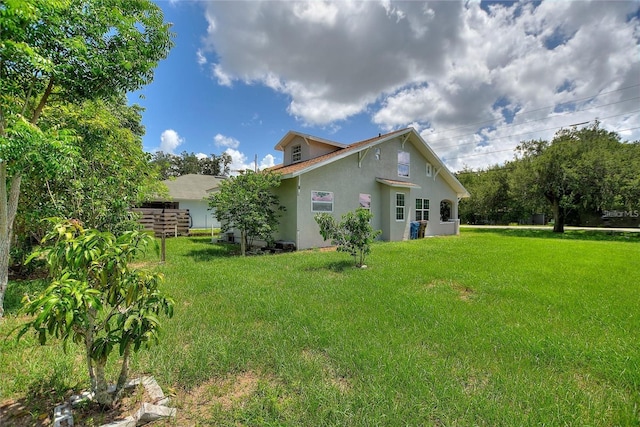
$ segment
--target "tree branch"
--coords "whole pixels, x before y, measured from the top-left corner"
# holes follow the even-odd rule
[[[31,120],[31,124],[36,124],[46,104],[48,99],[52,92],[54,84],[54,78],[50,76],[50,79],[46,89],[42,96],[38,105],[34,112],[34,114]]]

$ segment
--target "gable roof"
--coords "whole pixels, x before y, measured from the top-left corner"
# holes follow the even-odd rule
[[[414,128],[406,128],[354,143],[336,151],[301,162],[285,166],[283,164],[272,167],[268,170],[281,173],[283,179],[295,177],[351,155],[365,150],[395,138],[405,136],[405,141],[412,140],[417,148],[428,161],[434,166],[436,175],[440,174],[443,179],[452,187],[460,198],[469,197],[469,193],[449,170],[440,159],[427,144]],[[276,145],[276,149],[281,149],[280,144],[286,137],[281,142]],[[311,138],[317,140],[317,138]]]
[[[218,187],[220,182],[227,178],[208,175],[194,174],[187,174],[175,178],[162,181],[167,187],[169,191],[169,195],[174,199],[193,200],[201,200],[208,196],[208,190]]]
[[[274,148],[280,151],[284,151],[284,147],[290,143],[297,136],[302,138],[306,141],[313,141],[318,142],[322,144],[331,146],[339,148],[343,148],[347,147],[347,145],[332,141],[317,137],[307,134],[291,130],[276,144]]]

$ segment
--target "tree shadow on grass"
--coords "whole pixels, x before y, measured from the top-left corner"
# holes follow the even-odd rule
[[[238,255],[239,253],[239,245],[220,243],[209,243],[206,247],[202,247],[188,251],[185,255],[192,258],[195,262],[205,262],[217,258],[226,258]],[[201,239],[193,239],[195,243],[202,243]]]
[[[342,273],[344,270],[355,269],[355,266],[353,260],[343,260],[339,261],[334,261],[321,265],[305,267],[305,271],[310,271],[308,272],[317,271],[328,270],[337,273]]]
[[[73,393],[71,388],[65,384],[65,373],[56,371],[48,378],[41,378],[34,381],[28,385],[26,395],[18,399],[12,399],[0,401],[0,425],[20,427],[25,426],[51,426],[53,423],[52,417],[55,406],[59,405]]]
[[[548,239],[569,240],[607,241],[616,241],[636,243],[640,243],[640,232],[628,232],[613,230],[567,230],[563,233],[556,233],[551,230],[545,229],[518,229],[514,228],[504,229],[485,229],[479,228],[473,230],[473,233],[491,233],[514,237],[544,238]]]
[[[34,381],[28,386],[25,396],[17,399],[8,399],[0,402],[0,426],[26,427],[38,426],[53,426],[53,415],[55,407],[69,401],[72,395],[77,394],[83,390],[82,385],[68,386],[65,382],[65,373],[56,371],[51,377]],[[84,426],[93,426],[109,424],[118,420],[122,420],[140,407],[143,395],[134,388],[126,390],[114,407],[104,407],[92,401],[83,402],[73,407],[72,412],[75,425]]]

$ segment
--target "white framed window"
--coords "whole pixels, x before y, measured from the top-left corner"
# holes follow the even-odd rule
[[[396,193],[396,221],[404,221],[405,219],[405,197],[404,193]]]
[[[408,178],[410,169],[410,153],[403,151],[398,151],[398,177],[404,177]]]
[[[427,177],[431,177],[433,173],[433,167],[430,163],[426,163],[426,175]]]
[[[333,192],[321,191],[312,191],[311,194],[312,212],[333,212],[333,205],[334,197]]]
[[[301,160],[302,153],[301,149],[301,145],[296,145],[292,147],[291,156],[291,162],[293,163],[300,162]]]
[[[369,194],[361,194],[363,193],[359,194],[359,207],[369,210],[371,209],[371,195]]]
[[[381,158],[381,152],[380,148],[376,148],[375,151],[375,158],[376,160],[380,160]]]
[[[415,221],[424,221],[429,220],[429,209],[430,203],[428,199],[417,198],[415,208]]]

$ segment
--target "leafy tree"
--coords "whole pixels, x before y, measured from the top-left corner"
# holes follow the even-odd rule
[[[124,95],[104,100],[90,100],[80,104],[63,104],[42,118],[40,128],[72,128],[78,137],[75,146],[79,154],[71,167],[52,176],[32,173],[23,183],[23,190],[31,196],[20,203],[16,224],[16,232],[27,240],[40,240],[46,231],[41,220],[48,217],[59,217],[76,218],[88,227],[118,233],[136,226],[129,212],[130,207],[146,199],[160,187],[155,170],[147,161],[148,155],[143,151],[140,107],[128,106]]]
[[[169,153],[165,153],[162,151],[157,151],[153,153],[150,159],[150,164],[154,166],[157,170],[159,179],[165,180],[171,177],[175,177],[179,176],[178,165],[175,164],[174,161],[175,156]]]
[[[230,172],[230,166],[232,161],[231,156],[227,153],[223,153],[220,155],[211,154],[209,157],[199,159],[200,165],[200,173],[205,175],[220,176],[228,176]]]
[[[181,158],[181,166],[180,173],[181,175],[190,174],[197,174],[201,172],[200,163],[198,157],[193,153],[190,154],[185,151],[183,151],[180,156]]]
[[[371,245],[377,236],[381,234],[381,230],[373,230],[371,223],[372,214],[368,209],[358,208],[352,212],[348,212],[342,216],[342,220],[338,223],[329,213],[322,213],[316,214],[314,218],[320,228],[320,233],[325,241],[331,239],[333,245],[337,245],[337,251],[347,252],[354,257],[355,264],[358,268],[364,265],[365,257],[370,253]]]
[[[2,28],[2,37],[0,41],[0,80],[2,84],[2,95],[0,99],[0,317],[3,313],[3,300],[8,280],[9,251],[13,225],[23,176],[51,169],[71,152],[65,146],[69,141],[62,129],[43,131],[36,126],[47,107],[60,101],[79,103],[84,100],[105,97],[138,89],[152,80],[153,72],[159,60],[165,58],[171,46],[170,26],[164,23],[161,9],[149,0],[4,0],[0,5],[0,24]],[[40,167],[34,167],[30,157],[40,157],[48,162]],[[41,156],[41,152],[51,152],[53,148],[61,148],[56,156]]]
[[[620,162],[615,160],[614,153],[622,148],[619,135],[600,128],[597,123],[580,129],[574,128],[560,130],[551,142],[543,141],[535,141],[523,142],[517,149],[521,157],[522,179],[521,185],[544,197],[551,206],[554,219],[554,232],[562,233],[569,214],[588,209],[597,211],[614,202],[614,195],[622,184],[619,171],[624,168]]]
[[[221,223],[224,231],[235,229],[239,230],[241,235],[241,254],[245,256],[247,246],[250,246],[255,238],[259,238],[271,243],[273,239],[272,234],[277,230],[279,213],[285,209],[280,205],[277,196],[271,191],[280,185],[280,176],[270,171],[256,173],[249,170],[221,182],[218,191],[209,197],[209,207],[214,210],[214,214]]]
[[[230,171],[231,157],[226,153],[219,155],[212,154],[208,157],[199,158],[195,153],[182,152],[179,156],[159,151],[153,154],[150,161],[157,169],[161,180],[165,180],[171,177],[176,177],[188,174],[199,174],[217,176],[228,176]]]
[[[518,220],[520,211],[512,203],[509,193],[510,184],[508,178],[510,166],[500,166],[496,165],[483,170],[474,171],[467,168],[457,174],[458,178],[472,196],[468,199],[463,199],[460,203],[459,211],[461,220],[470,223],[483,223],[500,224]]]
[[[41,344],[45,344],[49,335],[62,340],[66,351],[68,340],[84,344],[88,372],[95,399],[101,405],[112,406],[117,400],[127,381],[130,352],[158,342],[161,314],[171,317],[173,313],[173,301],[161,294],[158,287],[163,280],[162,274],[133,269],[129,262],[154,239],[148,235],[135,231],[125,233],[116,238],[112,233],[83,228],[78,221],[55,221],[53,230],[46,235],[43,242],[47,246],[33,254],[32,258],[45,256],[49,269],[50,286],[36,298],[25,305],[24,312],[35,317],[24,325],[17,339],[33,328]],[[117,346],[122,360],[120,372],[114,393],[109,392],[105,372],[107,360]]]

